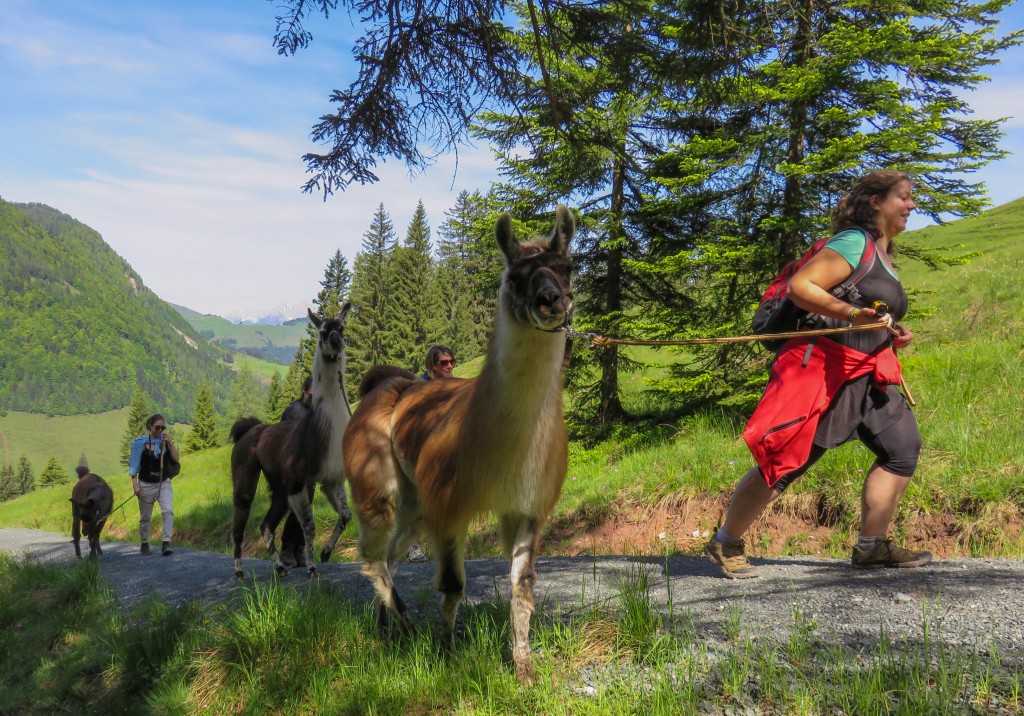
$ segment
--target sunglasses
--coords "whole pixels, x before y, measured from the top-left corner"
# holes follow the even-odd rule
[[[153,428],[154,429],[158,431],[162,431],[166,429],[166,425],[154,425]]]
[[[442,359],[437,362],[437,365],[442,367],[453,366],[455,365],[455,359]]]

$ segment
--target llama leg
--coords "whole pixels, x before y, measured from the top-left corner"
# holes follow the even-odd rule
[[[271,493],[271,505],[260,527],[260,533],[268,549],[278,575],[283,576],[289,576],[290,572],[283,564],[275,540],[277,528],[289,509],[289,497],[280,489]]]
[[[532,662],[529,643],[530,620],[534,609],[533,591],[536,577],[534,566],[540,533],[538,520],[534,518],[503,516],[501,520],[502,541],[510,545],[511,571],[511,601],[512,655],[518,681],[524,685],[533,685]]]
[[[80,558],[82,557],[80,548],[81,528],[81,520],[76,508],[73,508],[73,521],[72,534],[74,547],[76,556]]]
[[[298,517],[303,529],[305,540],[305,551],[307,567],[307,575],[310,579],[317,574],[317,569],[314,561],[313,550],[315,535],[315,527],[309,495],[305,486],[296,493],[288,495],[288,503],[293,513]]]
[[[102,555],[102,550],[100,544],[100,537],[102,530],[105,525],[106,518],[104,518],[95,524],[94,530],[95,550],[98,555]]]
[[[454,631],[458,608],[464,595],[465,587],[464,555],[466,530],[458,530],[458,536],[444,536],[436,539],[435,546],[438,552],[437,559],[438,564],[437,587],[441,593],[440,612],[441,619],[439,641],[446,648],[451,649],[454,645]]]
[[[321,490],[338,516],[335,526],[320,556],[320,562],[326,563],[333,552],[344,530],[351,519],[351,512],[348,506],[343,479],[336,482],[323,482]]]
[[[242,568],[242,547],[245,529],[250,513],[260,472],[258,466],[254,472],[243,467],[235,466],[236,457],[233,452],[232,458],[233,468],[233,501],[234,507],[232,527],[234,570],[237,579],[244,579],[244,574]]]
[[[404,631],[409,632],[413,628],[405,604],[398,593],[385,557],[392,533],[395,510],[385,508],[373,517],[360,513],[359,552],[364,561],[362,573],[369,578],[375,590],[378,602],[378,625],[384,635],[386,634],[387,620],[387,610],[394,610]]]
[[[400,483],[400,505],[396,518],[396,526],[388,546],[387,556],[389,568],[401,559],[405,559],[412,544],[420,535],[422,521],[418,495],[415,486],[408,480],[402,479]]]

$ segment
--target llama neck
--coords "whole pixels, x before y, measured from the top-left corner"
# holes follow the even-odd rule
[[[561,375],[565,346],[564,332],[548,332],[535,329],[513,320],[500,302],[493,335],[474,399],[484,401],[481,405],[485,413],[499,420],[506,420],[515,415],[523,415],[529,420],[535,420],[539,410],[548,409],[561,413]]]
[[[343,351],[337,362],[328,362],[323,360],[318,347],[314,357],[312,376],[312,393],[314,397],[311,409],[330,416],[347,417],[351,415],[351,411],[347,395],[344,389],[343,380],[345,368],[345,359]]]

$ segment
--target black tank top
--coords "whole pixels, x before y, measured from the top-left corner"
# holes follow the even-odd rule
[[[895,322],[902,320],[906,315],[908,308],[908,298],[899,280],[887,270],[888,258],[878,250],[874,267],[856,284],[854,292],[843,299],[855,307],[870,308],[876,300],[885,303]],[[858,351],[870,354],[891,343],[893,336],[885,329],[849,332],[828,336],[831,340]],[[815,321],[815,327],[826,328],[848,327],[849,321],[820,317]]]

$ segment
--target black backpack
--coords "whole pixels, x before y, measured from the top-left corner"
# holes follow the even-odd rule
[[[832,237],[826,237],[817,241],[800,257],[786,264],[765,290],[752,319],[752,332],[757,335],[791,332],[800,330],[812,314],[800,308],[788,298],[789,284],[794,274],[825,246]],[[866,239],[864,251],[858,265],[846,280],[829,291],[834,297],[855,300],[859,295],[854,286],[874,267],[877,254],[875,244],[869,232],[854,226],[864,234]],[[777,351],[785,343],[785,339],[769,339],[760,341],[768,350]]]

